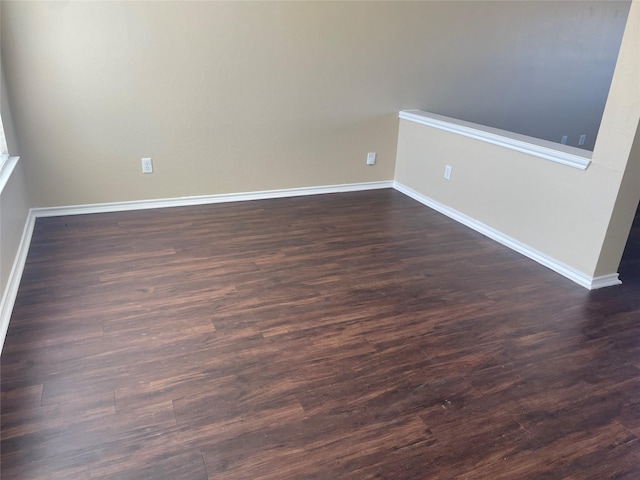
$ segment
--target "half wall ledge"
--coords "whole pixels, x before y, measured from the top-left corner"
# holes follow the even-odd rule
[[[582,170],[586,170],[591,162],[592,152],[574,147],[561,144],[495,128],[456,119],[420,110],[401,110],[398,118],[425,125],[454,133],[521,152],[550,161]]]

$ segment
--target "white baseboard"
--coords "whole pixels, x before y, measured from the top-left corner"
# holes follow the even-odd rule
[[[398,182],[394,182],[394,188],[421,203],[498,242],[577,283],[590,290],[621,284],[617,273],[598,277],[592,277],[549,256],[521,242],[458,211],[436,201]]]
[[[382,181],[378,182],[371,182],[285,189],[238,193],[220,194],[174,198],[105,203],[43,208],[32,209],[36,217],[44,217],[125,211],[198,205],[255,200],[270,199],[301,196],[322,194],[350,192],[389,188],[393,188],[393,181]]]
[[[590,289],[592,290],[621,284],[622,283],[619,277],[619,273],[614,273],[616,274],[611,274],[592,278]]]
[[[27,257],[28,252],[35,224],[35,216],[29,212],[18,249],[7,283],[0,305],[0,353],[1,353],[17,295]]]

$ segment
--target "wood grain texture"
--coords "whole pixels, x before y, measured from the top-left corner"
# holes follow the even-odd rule
[[[38,219],[1,360],[1,473],[3,479],[417,479],[636,479],[640,477],[640,226],[637,221],[620,270],[624,285],[591,292],[392,190],[142,211]]]

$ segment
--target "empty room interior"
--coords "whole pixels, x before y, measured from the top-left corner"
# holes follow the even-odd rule
[[[639,479],[640,468],[640,0],[578,1],[1,1],[0,326],[0,475],[4,480],[85,479]]]

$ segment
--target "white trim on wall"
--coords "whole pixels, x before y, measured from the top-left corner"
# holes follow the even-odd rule
[[[389,188],[393,188],[393,181],[381,181],[377,182],[371,182],[344,184],[326,186],[308,187],[249,192],[195,196],[164,199],[157,199],[70,206],[39,208],[32,209],[37,217],[45,217],[97,213],[103,213],[123,211],[149,209],[221,203],[269,199],[324,194],[350,192]]]
[[[611,274],[592,278],[591,283],[590,290],[593,290],[610,286],[618,285],[623,282],[619,279],[619,273]]]
[[[394,188],[425,205],[500,243],[550,269],[586,288],[591,290],[621,284],[618,273],[599,277],[592,277],[565,264],[485,224],[456,210],[442,204],[398,182],[394,182]]]
[[[468,137],[514,150],[561,164],[584,170],[590,165],[592,152],[577,148],[498,129],[451,118],[419,110],[405,110],[399,112],[399,118]]]

